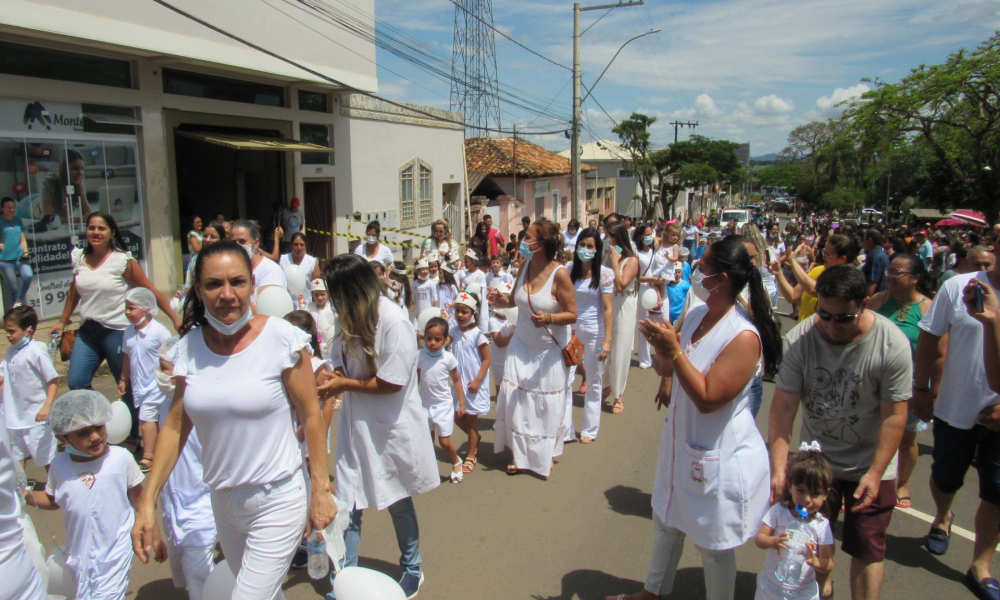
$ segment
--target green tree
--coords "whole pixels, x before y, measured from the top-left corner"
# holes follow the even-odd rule
[[[687,140],[673,143],[668,148],[652,153],[651,160],[659,179],[658,199],[664,216],[670,214],[669,210],[676,202],[680,193],[691,187],[734,181],[739,177],[742,169],[736,154],[739,144],[723,140],[715,140],[699,135],[693,135]],[[652,218],[652,211],[645,217]]]
[[[991,219],[1000,207],[1000,31],[971,52],[961,50],[939,65],[921,65],[897,83],[890,84],[880,79],[869,80],[875,87],[850,103],[843,116],[845,124],[862,148],[871,149],[904,143],[925,144],[928,158],[937,165],[926,165],[922,173],[939,184],[938,193],[922,198],[940,206],[965,206],[981,210]]]
[[[652,201],[649,193],[652,187],[651,182],[655,172],[650,159],[652,151],[650,128],[657,118],[637,113],[632,113],[631,117],[620,122],[612,131],[619,136],[623,148],[629,153],[631,161],[623,161],[623,166],[629,174],[635,176],[640,188],[640,202],[644,214],[651,214]]]
[[[779,164],[775,164],[764,167],[755,177],[760,184],[766,187],[783,187],[789,189],[795,189],[798,181],[799,173],[805,167],[801,164],[794,164],[783,163]]]

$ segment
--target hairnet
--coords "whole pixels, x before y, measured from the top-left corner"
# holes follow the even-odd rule
[[[158,351],[158,354],[161,359],[166,360],[173,363],[172,350],[175,345],[179,342],[181,336],[173,336],[166,339],[161,345]]]
[[[156,298],[152,291],[143,287],[137,287],[129,290],[125,295],[125,301],[129,302],[143,309],[147,314],[155,316],[157,312]]]
[[[112,409],[110,403],[105,396],[95,390],[73,390],[57,398],[52,404],[49,415],[49,422],[54,434],[62,435],[88,427],[103,425],[110,421],[112,417]]]

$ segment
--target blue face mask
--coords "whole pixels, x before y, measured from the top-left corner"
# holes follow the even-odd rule
[[[72,455],[84,458],[94,458],[92,455],[79,451],[74,448],[70,445],[66,444],[65,448],[68,453]]]
[[[583,262],[589,262],[595,257],[596,253],[595,251],[587,248],[582,247],[577,249],[577,255],[579,259]]]
[[[30,334],[28,334],[17,344],[13,347],[16,349],[19,349],[24,347],[32,341]]]
[[[620,246],[616,245],[614,247],[616,252],[620,255],[622,254],[622,249]]]
[[[437,357],[442,355],[445,350],[446,349],[442,346],[443,347],[436,352],[431,352],[425,348],[426,351],[429,356],[433,357]]]
[[[534,251],[530,250],[530,243],[522,240],[519,246],[519,252],[525,260],[529,261],[533,258]]]
[[[647,236],[643,238],[643,240],[644,244],[648,247],[652,246],[654,242],[654,238],[651,236]]]

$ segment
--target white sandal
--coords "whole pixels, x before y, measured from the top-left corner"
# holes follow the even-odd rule
[[[450,475],[450,479],[451,483],[462,483],[464,475],[461,468],[464,464],[461,462],[453,464],[453,470],[455,466],[461,469],[457,473],[453,471]]]

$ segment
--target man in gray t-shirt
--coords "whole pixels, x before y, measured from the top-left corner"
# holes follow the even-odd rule
[[[844,265],[828,268],[817,280],[817,313],[787,333],[783,358],[770,411],[769,446],[774,501],[787,492],[785,473],[793,424],[801,402],[803,409],[801,440],[818,442],[833,471],[834,479],[823,513],[834,527],[842,504],[845,509],[842,549],[852,557],[851,589],[866,589],[865,598],[877,598],[883,580],[886,531],[895,505],[895,455],[904,430],[912,382],[912,361],[909,341],[894,323],[866,308],[868,283],[859,269]],[[823,598],[833,593],[828,574],[816,574]]]

